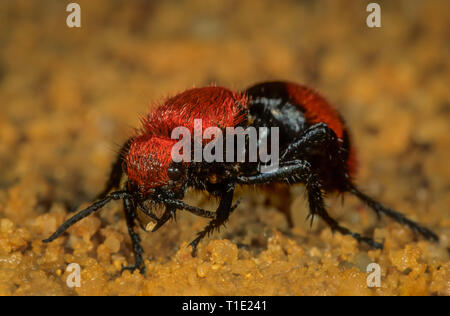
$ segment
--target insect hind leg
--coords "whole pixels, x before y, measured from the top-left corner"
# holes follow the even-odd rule
[[[360,242],[364,242],[372,247],[379,249],[383,248],[382,244],[375,241],[371,238],[362,236],[358,233],[352,232],[349,229],[339,225],[338,222],[331,217],[326,210],[323,198],[322,185],[318,177],[313,171],[310,164],[306,161],[294,160],[293,161],[283,162],[278,170],[274,172],[265,174],[263,173],[247,177],[238,177],[238,183],[243,184],[257,184],[277,182],[289,182],[290,179],[293,179],[295,183],[300,182],[306,185],[310,210],[310,215],[311,221],[316,215],[322,218],[333,231],[337,231],[344,235],[349,235],[351,236]]]
[[[357,197],[366,204],[379,215],[379,214],[383,214],[393,219],[399,223],[403,224],[407,226],[414,231],[419,233],[427,239],[435,242],[439,242],[439,237],[435,233],[430,230],[407,218],[406,216],[399,212],[384,206],[380,203],[360,191],[356,186],[352,185],[348,191]]]

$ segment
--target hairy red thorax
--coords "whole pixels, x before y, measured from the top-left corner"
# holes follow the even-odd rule
[[[189,129],[192,135],[194,131],[194,119],[202,119],[202,133],[209,127],[218,127],[222,129],[229,127],[234,127],[246,121],[247,95],[234,92],[225,88],[211,86],[207,87],[189,89],[177,95],[167,99],[159,106],[142,119],[142,128],[138,131],[137,136],[132,139],[128,153],[125,158],[127,169],[128,178],[139,186],[143,191],[163,185],[168,184],[169,180],[167,170],[171,162],[171,148],[178,141],[171,138],[172,130],[178,127],[185,127]]]
[[[129,151],[125,158],[126,162],[128,178],[138,185],[143,191],[163,185],[167,184],[169,181],[167,170],[171,162],[171,148],[176,141],[166,137],[152,136],[145,135],[134,138],[130,145]]]

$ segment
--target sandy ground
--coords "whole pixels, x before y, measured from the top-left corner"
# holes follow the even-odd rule
[[[82,10],[82,28],[70,30],[66,25],[65,1],[11,1],[0,3],[0,295],[403,295],[450,295],[449,241],[450,237],[450,168],[449,23],[450,1],[379,1],[382,8],[382,28],[369,30],[366,23],[365,1],[276,1],[132,1],[78,1]],[[139,126],[139,120],[157,100],[190,87],[214,83],[240,90],[258,81],[284,79],[309,85],[322,93],[341,111],[351,129],[360,162],[358,184],[374,197],[434,230],[442,241],[438,244],[429,243],[389,219],[377,220],[376,216],[352,197],[347,197],[343,206],[339,198],[331,196],[327,201],[331,214],[344,225],[385,242],[385,250],[372,250],[355,242],[352,238],[332,233],[322,221],[316,221],[311,229],[305,219],[308,211],[301,185],[292,189],[296,197],[292,207],[295,227],[289,230],[283,216],[274,206],[265,205],[263,196],[256,190],[241,190],[242,203],[231,217],[226,229],[201,243],[198,257],[192,258],[187,244],[206,223],[204,219],[181,213],[177,223],[170,223],[154,234],[141,232],[146,257],[147,275],[120,273],[121,263],[131,263],[133,258],[120,203],[111,203],[98,214],[82,221],[61,238],[48,245],[42,243],[73,211],[87,205],[102,188],[119,145]],[[68,288],[66,267],[70,262],[81,265],[81,287]],[[368,288],[366,268],[373,261],[381,266],[381,287]],[[186,201],[214,210],[215,203],[199,193],[190,193]]]

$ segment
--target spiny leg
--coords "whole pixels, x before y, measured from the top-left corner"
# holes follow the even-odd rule
[[[325,153],[330,153],[338,158],[341,157],[345,157],[349,153],[343,152],[344,148],[338,144],[338,140],[334,132],[325,124],[320,123],[310,127],[302,136],[299,140],[291,144],[284,152],[281,156],[284,159],[309,151],[313,148],[323,148]],[[386,207],[371,198],[360,191],[351,183],[347,174],[343,174],[341,179],[346,187],[343,191],[347,191],[353,194],[366,203],[369,207],[375,211],[379,218],[380,214],[384,214],[400,223],[405,224],[413,230],[421,234],[426,238],[430,240],[438,241],[438,236],[430,230],[407,218],[402,214],[396,211]],[[332,219],[327,218],[328,214],[324,214],[324,220],[328,221],[330,226],[336,226]],[[341,170],[345,170],[345,165],[344,160],[342,160]],[[325,209],[320,207],[319,207],[319,209]]]
[[[245,177],[239,177],[238,180],[240,184],[252,184],[278,182],[289,182],[289,179],[294,179],[298,182],[305,183],[307,189],[310,208],[311,221],[315,215],[320,216],[330,227],[333,231],[337,231],[345,235],[349,235],[361,242],[364,242],[375,248],[383,248],[382,244],[375,242],[372,238],[361,236],[360,234],[352,232],[348,229],[339,225],[334,219],[330,217],[325,208],[321,186],[316,176],[311,172],[310,164],[306,161],[296,160],[296,161],[283,162],[278,170],[270,173],[261,173],[253,176]]]
[[[167,208],[165,212],[164,212],[162,216],[157,222],[155,226],[153,227],[152,232],[154,232],[156,231],[166,223],[169,219],[174,218],[175,218],[176,208],[175,208],[172,206],[167,206]]]
[[[339,225],[338,222],[331,217],[326,210],[323,198],[323,194],[321,188],[320,183],[314,175],[311,175],[307,181],[306,184],[308,194],[308,198],[310,210],[312,216],[317,215],[323,219],[333,231],[337,231],[344,235],[350,235],[359,242],[363,242],[374,248],[379,249],[383,249],[383,244],[375,241],[372,238],[363,236],[361,234],[353,232],[347,228]]]
[[[143,213],[149,217],[155,222],[161,221],[159,220],[161,219],[157,217],[152,210],[147,207],[146,205],[141,202],[137,202],[137,208],[139,208]],[[136,220],[138,221],[139,225],[143,231],[148,232],[148,231],[144,223],[139,216],[136,216]]]
[[[161,217],[159,218],[144,204],[140,203],[139,206],[142,211],[147,215],[151,217],[156,224],[152,229],[151,232],[155,232],[156,231],[164,225],[169,219],[174,218],[175,220],[176,212],[176,207],[172,205],[166,205],[166,209]],[[141,228],[142,226],[143,230],[147,232],[147,230],[141,223]]]
[[[126,191],[117,191],[111,193],[103,199],[92,204],[92,205],[76,214],[63,223],[50,237],[42,241],[47,243],[52,241],[62,235],[68,228],[84,218],[90,215],[100,209],[112,200],[116,200],[123,199],[130,196]]]
[[[338,139],[336,135],[333,130],[329,128],[327,124],[321,123],[317,123],[307,129],[299,139],[288,146],[284,151],[281,156],[280,160],[293,160],[290,158],[298,156],[298,152],[309,152],[312,148],[316,148],[322,152],[338,152],[339,150]]]
[[[280,164],[277,170],[266,173],[259,173],[255,175],[249,176],[241,176],[237,177],[237,184],[244,184],[248,185],[253,184],[269,184],[273,182],[281,182],[288,183],[302,181],[303,178],[310,173],[311,167],[308,161],[302,160],[291,160]]]
[[[127,266],[122,266],[122,271],[127,270],[133,271],[139,269],[142,274],[145,274],[145,266],[144,261],[142,256],[144,251],[141,245],[141,240],[138,234],[134,231],[134,227],[136,226],[135,222],[137,215],[136,211],[136,207],[134,203],[131,199],[125,198],[123,201],[124,210],[128,231],[132,242],[133,250],[135,257],[135,264]]]
[[[204,209],[189,205],[180,200],[172,199],[163,200],[166,205],[166,210],[162,217],[157,222],[156,226],[151,230],[154,232],[167,222],[171,218],[176,219],[176,210],[178,209],[185,210],[191,213],[200,217],[208,218],[212,219],[216,217],[216,212],[212,212]]]
[[[196,257],[197,247],[199,243],[204,237],[208,235],[215,229],[219,229],[219,227],[225,223],[229,217],[232,211],[236,208],[238,203],[232,206],[232,202],[235,188],[235,184],[231,183],[226,185],[225,189],[221,196],[220,203],[216,212],[216,216],[202,231],[198,233],[196,238],[189,244],[192,246],[192,257]]]
[[[192,206],[183,202],[183,201],[176,199],[166,199],[162,202],[168,206],[172,206],[176,208],[177,209],[182,209],[190,212],[198,216],[208,218],[215,218],[216,216],[216,212],[209,211],[198,207]]]
[[[139,208],[148,216],[152,218],[157,224],[153,227],[152,232],[156,231],[161,227],[171,218],[175,218],[176,213],[176,209],[185,210],[195,215],[206,218],[212,219],[216,217],[216,212],[209,211],[198,207],[192,206],[180,200],[171,198],[168,198],[161,201],[166,207],[166,209],[160,219],[154,214],[152,210],[148,208],[145,204],[141,203],[138,204]]]
[[[427,239],[435,242],[439,242],[439,238],[435,233],[428,229],[411,220],[406,217],[401,213],[386,207],[381,204],[370,197],[363,193],[352,184],[348,191],[356,196],[365,203],[378,214],[383,214],[393,219],[398,222],[407,226],[414,231],[419,233]]]

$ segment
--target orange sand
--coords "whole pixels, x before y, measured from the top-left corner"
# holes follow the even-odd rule
[[[4,1],[0,5],[0,175],[0,295],[432,295],[450,295],[449,241],[450,237],[450,163],[450,99],[448,89],[450,74],[448,1],[382,1],[382,29],[370,29],[365,26],[366,11],[363,3],[346,1],[286,2],[276,4],[271,0],[158,2],[142,1],[77,1],[82,9],[82,29],[70,29],[65,26],[65,2]],[[233,214],[227,228],[200,244],[198,257],[192,258],[187,244],[207,222],[188,214],[180,214],[177,223],[169,223],[155,234],[141,233],[146,257],[147,275],[119,273],[121,264],[131,263],[133,258],[120,203],[112,203],[99,213],[80,222],[61,238],[48,245],[42,243],[70,214],[68,210],[87,205],[103,185],[116,151],[154,101],[189,87],[215,83],[237,89],[268,79],[291,80],[312,86],[339,108],[352,131],[360,164],[358,182],[365,191],[435,231],[441,238],[440,245],[426,242],[398,224],[386,219],[380,220],[350,196],[343,206],[335,196],[328,199],[330,214],[352,229],[385,241],[385,250],[375,251],[358,244],[351,238],[332,233],[321,220],[316,221],[311,229],[304,219],[308,211],[301,187],[292,188],[296,197],[292,206],[295,228],[288,230],[284,217],[272,206],[267,206],[258,191],[246,190],[239,192],[244,201]],[[378,263],[382,271],[380,288],[367,288],[365,267],[372,262]],[[66,286],[68,263],[78,263],[81,267],[81,287],[72,289]],[[186,200],[190,203],[211,209],[217,204],[192,191]]]

